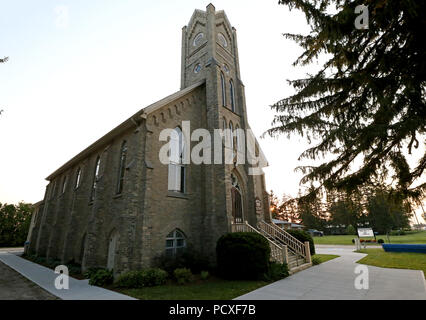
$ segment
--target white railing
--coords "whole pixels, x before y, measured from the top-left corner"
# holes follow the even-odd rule
[[[272,241],[266,237],[265,237],[268,241],[271,251],[271,260],[275,261],[280,263],[287,262],[288,258],[287,248],[285,245],[281,246]],[[260,234],[264,236],[264,235],[255,228],[250,225],[246,220],[244,223],[232,223],[231,226],[231,231],[234,232],[252,232]]]
[[[305,244],[294,237],[287,232],[277,226],[276,226],[271,223],[267,223],[264,221],[260,221],[258,224],[259,229],[269,235],[278,240],[284,244],[287,245],[289,250],[298,255],[306,259],[307,257]]]

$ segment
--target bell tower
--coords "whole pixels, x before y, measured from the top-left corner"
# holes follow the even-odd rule
[[[226,129],[234,135],[228,139],[232,142],[231,146],[225,146],[223,150],[231,151],[232,157],[231,162],[216,164],[203,165],[203,171],[205,194],[205,206],[203,210],[202,225],[203,229],[201,243],[210,244],[206,247],[214,248],[217,240],[226,230],[231,230],[232,223],[246,221],[256,226],[255,197],[255,190],[260,190],[261,182],[256,183],[254,175],[249,175],[248,163],[237,163],[234,156],[245,152],[243,145],[244,137],[234,134],[240,129],[244,130],[249,129],[246,111],[244,87],[240,77],[240,71],[236,30],[230,23],[224,11],[217,11],[213,5],[209,4],[205,11],[195,10],[187,26],[182,28],[181,90],[205,80],[205,106],[199,106],[205,108],[205,127],[213,138],[215,129]],[[236,185],[240,186],[237,193]]]
[[[245,128],[247,123],[245,103],[244,87],[240,78],[240,70],[238,53],[236,29],[232,26],[223,10],[217,11],[213,5],[209,4],[205,11],[199,10],[195,10],[187,26],[183,27],[182,32],[181,84],[181,90],[204,79],[206,80],[207,94],[207,109],[212,108],[218,115],[227,110],[236,115],[240,116],[242,119],[240,127]],[[222,124],[218,116],[215,122],[215,128],[221,128]]]

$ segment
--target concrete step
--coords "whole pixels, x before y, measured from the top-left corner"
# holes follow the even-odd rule
[[[312,263],[304,263],[296,267],[290,268],[289,269],[289,274],[291,275],[298,272],[306,269],[312,266]]]

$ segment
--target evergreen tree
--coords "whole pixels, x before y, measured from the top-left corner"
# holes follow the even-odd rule
[[[314,139],[318,144],[304,151],[299,158],[317,160],[326,154],[329,160],[315,166],[302,166],[298,168],[304,173],[301,183],[320,182],[312,192],[317,193],[320,188],[347,190],[351,192],[360,186],[372,181],[380,170],[394,178],[397,183],[397,190],[405,197],[420,197],[426,188],[426,183],[417,183],[426,168],[426,153],[422,154],[412,169],[406,160],[414,149],[424,142],[426,130],[426,107],[425,103],[426,79],[426,44],[424,40],[426,1],[410,0],[283,0],[278,3],[301,10],[305,15],[311,30],[310,35],[285,34],[286,38],[293,40],[303,47],[304,52],[293,64],[303,66],[312,63],[323,53],[327,59],[320,71],[303,79],[288,81],[296,90],[295,94],[276,103],[272,107],[277,113],[267,133],[273,136],[281,134],[299,134],[307,137],[310,144]],[[358,16],[354,9],[359,5],[367,5],[369,13],[369,29],[359,30],[353,25]],[[360,167],[353,167],[356,159],[363,159]]]

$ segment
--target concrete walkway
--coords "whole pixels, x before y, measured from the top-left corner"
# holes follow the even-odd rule
[[[0,251],[0,261],[4,263],[50,293],[64,300],[137,300],[133,298],[119,293],[94,286],[89,285],[87,280],[78,280],[71,277],[69,279],[69,290],[64,289],[60,290],[55,288],[54,283],[58,274],[55,274],[53,270],[34,263],[20,257],[13,253],[2,251]]]
[[[367,265],[369,278],[369,289],[363,289],[359,290],[355,288],[355,278],[360,275],[355,273],[355,268],[360,264],[354,263],[367,255],[353,252],[353,246],[347,247],[333,247],[328,248],[316,248],[318,254],[335,254],[341,257],[326,262],[295,274],[289,277],[266,286],[239,297],[236,299],[257,300],[315,300],[319,299],[330,300],[402,300],[407,299],[426,300],[426,286],[423,272],[418,270],[409,270],[382,268]]]

